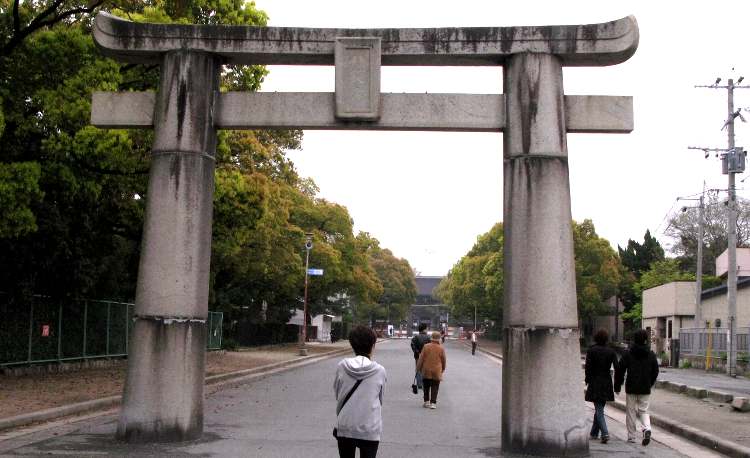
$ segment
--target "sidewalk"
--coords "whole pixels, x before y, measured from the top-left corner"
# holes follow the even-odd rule
[[[702,369],[683,369],[666,367],[660,369],[658,380],[666,381],[704,388],[708,390],[727,393],[740,397],[750,397],[750,378],[739,376],[735,378],[729,376],[724,373],[714,372],[708,372]]]
[[[127,361],[121,360],[110,367],[85,369],[63,373],[37,374],[18,376],[0,376],[0,431],[7,429],[97,410],[104,410],[119,405]],[[334,344],[308,343],[309,356],[301,357],[295,344],[242,349],[236,352],[211,352],[207,354],[206,371],[207,394],[219,384],[236,379],[294,364],[302,363],[331,355],[350,351],[348,341],[340,341]]]
[[[696,398],[657,387],[652,392],[649,409],[654,426],[731,456],[750,456],[750,412],[738,412],[733,410],[730,404]],[[676,383],[705,388],[738,396],[750,397],[750,380],[742,377],[732,378],[722,374],[693,369],[660,368],[659,381]],[[481,341],[478,346],[478,350],[502,359],[502,343]],[[625,396],[623,392],[606,408],[609,416],[621,415],[625,405]]]

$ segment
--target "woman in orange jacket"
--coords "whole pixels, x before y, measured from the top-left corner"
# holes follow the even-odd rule
[[[446,357],[444,349],[440,343],[441,336],[439,332],[433,332],[431,338],[431,342],[425,345],[419,357],[417,364],[417,369],[423,377],[424,408],[428,408],[435,409],[439,385],[446,367]]]

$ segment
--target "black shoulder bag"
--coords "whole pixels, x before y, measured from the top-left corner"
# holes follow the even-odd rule
[[[352,395],[353,393],[361,383],[363,379],[359,379],[347,394],[343,402],[339,411],[340,412],[348,401]],[[332,433],[333,437],[337,438],[337,429],[335,426]]]

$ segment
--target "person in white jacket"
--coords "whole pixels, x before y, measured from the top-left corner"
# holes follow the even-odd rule
[[[370,359],[377,339],[376,335],[369,327],[357,326],[349,334],[349,340],[356,357],[342,359],[338,364],[333,385],[336,402],[337,423],[333,434],[337,439],[340,458],[354,458],[356,448],[360,448],[360,458],[375,458],[382,432],[382,406],[387,376],[385,368]]]

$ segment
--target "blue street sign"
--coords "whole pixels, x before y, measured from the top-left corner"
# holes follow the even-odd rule
[[[315,276],[321,276],[324,274],[324,270],[322,269],[309,268],[307,271],[308,275]]]

